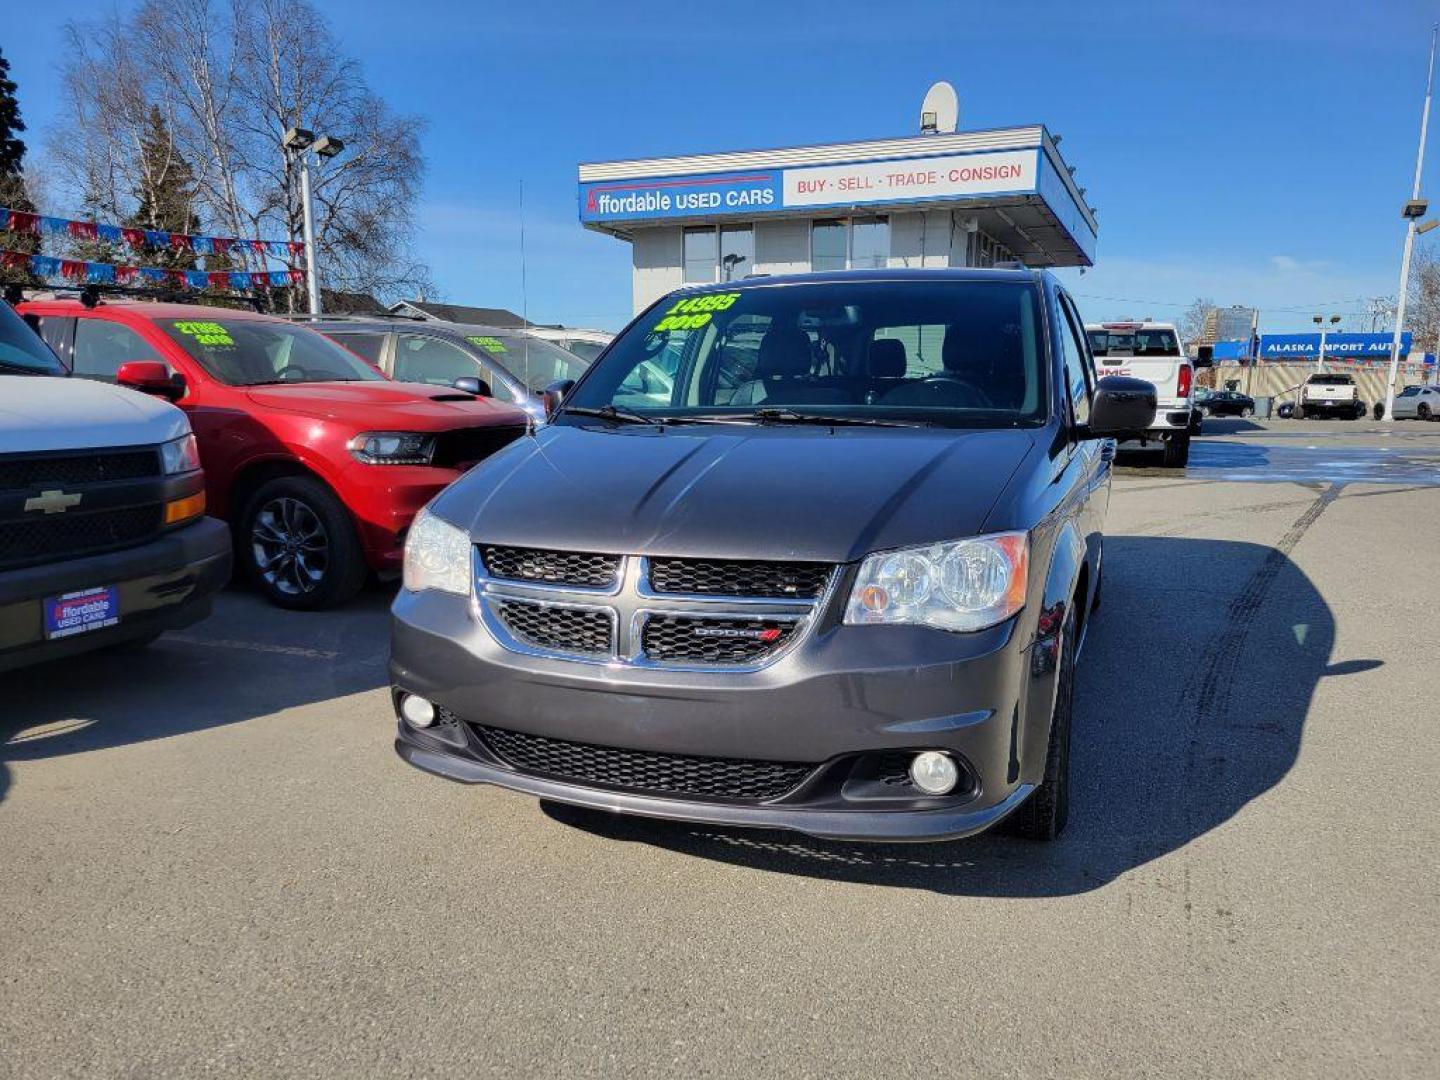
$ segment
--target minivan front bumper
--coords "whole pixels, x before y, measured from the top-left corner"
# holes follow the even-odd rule
[[[442,709],[445,723],[420,729],[399,718],[395,749],[410,764],[455,781],[495,785],[559,802],[615,812],[722,825],[788,829],[831,840],[926,841],[960,838],[988,829],[1024,802],[1039,779],[1021,765],[1035,736],[1025,719],[1037,676],[1048,686],[1050,669],[1036,659],[1016,619],[977,634],[954,634],[926,628],[843,626],[825,618],[799,647],[761,671],[713,672],[591,664],[520,654],[503,648],[460,597],[402,591],[395,601],[390,666],[395,702],[415,693]],[[592,752],[735,764],[800,763],[806,778],[792,789],[769,799],[698,797],[562,775],[512,760],[486,733],[497,729]],[[946,750],[960,765],[964,780],[955,794],[930,798],[893,778],[894,764],[921,750]],[[865,782],[882,760],[893,774],[888,785]]]

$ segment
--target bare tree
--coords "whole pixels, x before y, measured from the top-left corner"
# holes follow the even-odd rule
[[[1207,317],[1218,305],[1210,298],[1196,298],[1183,312],[1178,319],[1177,324],[1182,340],[1187,343],[1198,341],[1203,336]]]
[[[1422,351],[1440,352],[1440,258],[1433,247],[1416,248],[1412,262],[1406,313],[1406,329],[1414,333],[1413,350],[1416,354]],[[1386,328],[1393,327],[1393,307]]]
[[[318,171],[313,184],[321,280],[330,287],[391,296],[414,292],[428,285],[428,273],[411,252],[415,208],[424,171],[419,120],[397,115],[369,88],[358,65],[344,55],[323,16],[305,0],[139,0],[135,7],[96,26],[72,25],[64,72],[67,116],[50,143],[70,196],[96,214],[123,221],[157,188],[156,165],[165,159],[146,149],[147,132],[153,143],[152,111],[157,109],[174,141],[174,159],[192,171],[195,206],[207,230],[247,238],[300,240],[299,182],[280,142],[287,127],[301,126],[342,138],[347,151]],[[235,253],[244,265],[262,269],[266,258],[243,249]]]

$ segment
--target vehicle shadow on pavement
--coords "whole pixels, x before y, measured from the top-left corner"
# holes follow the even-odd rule
[[[214,613],[198,625],[164,636],[143,650],[105,650],[0,674],[0,804],[12,783],[10,764],[109,748],[222,726],[385,685],[389,603],[395,590],[377,587],[365,591],[339,611],[313,613],[280,611],[253,593],[230,588],[218,595]]]
[[[1067,895],[1096,889],[1225,825],[1281,781],[1294,763],[1318,680],[1372,669],[1379,661],[1330,662],[1336,622],[1324,598],[1286,554],[1309,524],[1303,516],[1278,547],[1223,541],[1121,535],[1107,538],[1104,606],[1094,613],[1079,668],[1072,748],[1074,783],[1069,826],[1058,842],[1036,844],[993,833],[947,844],[881,845],[825,842],[791,833],[686,825],[542,804],[549,817],[609,839],[632,841],[766,871],[951,894],[1020,898]]]

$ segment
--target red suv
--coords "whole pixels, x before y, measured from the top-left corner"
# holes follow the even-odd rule
[[[20,306],[76,376],[115,382],[168,397],[187,412],[200,447],[210,513],[232,523],[237,560],[268,599],[285,608],[318,609],[342,603],[359,589],[371,570],[389,575],[401,569],[405,534],[419,509],[462,472],[524,433],[527,417],[517,409],[456,389],[394,382],[323,335],[288,321],[244,311],[163,303],[106,300],[91,308],[76,301],[31,301]]]

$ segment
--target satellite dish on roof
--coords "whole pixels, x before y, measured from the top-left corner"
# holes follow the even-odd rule
[[[928,91],[922,104],[920,129],[922,134],[954,133],[957,129],[959,116],[959,105],[957,93],[951,84],[942,80],[933,84]]]

